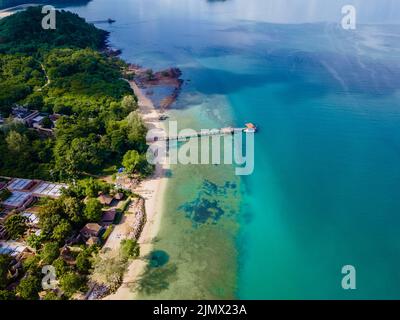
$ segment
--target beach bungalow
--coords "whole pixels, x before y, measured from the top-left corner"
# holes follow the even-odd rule
[[[103,227],[96,223],[87,223],[80,231],[81,236],[86,240],[87,240],[91,237],[98,237]]]
[[[113,197],[109,195],[103,194],[99,194],[101,195],[97,198],[102,205],[106,205],[109,206],[113,200]]]
[[[112,224],[115,218],[116,214],[116,209],[109,209],[111,210],[104,211],[101,221],[101,223],[104,227],[104,225],[108,225]]]

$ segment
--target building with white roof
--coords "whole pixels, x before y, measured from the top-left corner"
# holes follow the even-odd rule
[[[10,191],[27,191],[34,186],[35,182],[34,180],[16,178],[11,180],[7,187]]]
[[[11,196],[9,198],[2,202],[3,206],[7,209],[20,209],[24,210],[29,205],[37,198],[47,197],[54,198],[59,198],[62,194],[62,189],[69,187],[65,184],[60,184],[37,180],[14,178],[6,185],[7,189],[11,192]]]
[[[63,188],[67,188],[67,185],[61,184],[51,183],[42,181],[32,190],[32,194],[37,197],[49,197],[56,198],[61,196]]]
[[[3,206],[9,209],[26,208],[28,205],[32,203],[33,199],[32,195],[30,193],[19,191],[12,191],[12,193],[10,197],[4,201],[2,202]]]
[[[39,219],[36,215],[36,214],[26,211],[21,215],[27,219],[27,223],[33,226],[35,226],[39,223]]]
[[[27,246],[19,242],[15,241],[0,241],[0,254],[5,254],[9,255],[13,257],[17,257],[27,250]]]

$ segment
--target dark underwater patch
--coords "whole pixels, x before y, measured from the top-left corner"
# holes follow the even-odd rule
[[[168,263],[169,259],[169,256],[167,252],[162,250],[154,250],[148,255],[149,265],[150,267],[155,268],[160,267]]]
[[[193,201],[187,202],[177,209],[184,211],[187,218],[192,219],[194,226],[208,223],[212,224],[216,224],[226,212],[222,207],[220,198],[226,199],[227,194],[236,188],[236,184],[227,180],[224,185],[220,186],[206,179],[204,180],[201,188],[197,196]]]
[[[181,208],[186,212],[186,216],[191,219],[196,223],[201,224],[208,223],[206,222],[216,223],[225,212],[219,207],[219,202],[215,200],[211,200],[199,198],[191,202],[184,204]]]

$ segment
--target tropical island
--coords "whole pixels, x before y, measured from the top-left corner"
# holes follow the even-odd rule
[[[149,100],[141,94],[139,87],[127,76],[128,65],[110,52],[107,46],[107,32],[98,29],[73,13],[57,10],[57,27],[54,31],[41,29],[41,7],[32,7],[0,20],[0,275],[0,299],[94,299],[103,297],[117,290],[131,261],[140,255],[139,240],[145,221],[151,217],[156,200],[145,201],[141,195],[134,192],[134,187],[146,177],[161,178],[160,168],[148,164],[145,158],[147,148],[145,136],[154,111]],[[55,267],[55,281],[50,289],[43,290],[42,281],[43,277],[42,268],[48,265]],[[140,108],[150,108],[143,118]]]

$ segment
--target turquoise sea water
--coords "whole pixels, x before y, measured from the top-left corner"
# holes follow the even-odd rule
[[[152,287],[142,293],[142,298],[232,298],[253,299],[400,298],[400,196],[400,25],[400,4],[396,1],[335,1],[289,0],[283,1],[241,0],[222,1],[190,0],[163,1],[157,0],[93,0],[86,5],[67,8],[93,21],[111,18],[118,20],[114,25],[102,24],[97,25],[110,31],[110,43],[123,51],[122,59],[156,69],[172,66],[180,67],[186,81],[180,98],[170,112],[171,118],[178,120],[181,127],[210,128],[233,124],[239,126],[248,121],[256,122],[260,129],[256,136],[254,174],[239,179],[228,166],[178,166],[173,168],[161,230],[155,246],[169,255],[164,269],[149,269],[147,283]],[[354,2],[359,10],[359,24],[355,32],[340,29],[341,5]],[[349,263],[357,269],[357,291],[341,290],[341,268]]]

